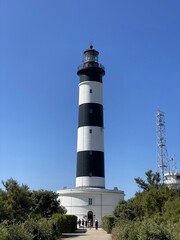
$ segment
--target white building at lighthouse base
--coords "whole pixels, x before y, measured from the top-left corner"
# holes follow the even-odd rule
[[[114,210],[118,203],[120,201],[124,200],[124,192],[115,187],[114,190],[105,189],[97,188],[85,188],[69,189],[65,189],[57,191],[59,195],[60,205],[65,207],[67,211],[67,214],[71,214],[76,215],[78,219],[84,219],[95,221],[95,219],[99,221],[99,226],[101,226],[103,216],[108,216],[112,215]]]

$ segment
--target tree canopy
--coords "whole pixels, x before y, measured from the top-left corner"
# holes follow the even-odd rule
[[[126,201],[120,201],[116,207],[114,211],[114,215],[116,220],[116,224],[113,230],[112,236],[114,240],[124,239],[129,240],[157,239],[168,240],[179,240],[180,238],[180,194],[179,192],[169,188],[165,185],[160,183],[160,177],[159,173],[153,173],[151,169],[145,173],[146,177],[146,181],[140,178],[135,178],[135,181],[142,191],[136,192],[134,197]]]
[[[161,180],[160,175],[158,172],[154,173],[153,174],[152,170],[150,170],[145,173],[146,177],[146,181],[145,181],[138,177],[139,178],[135,178],[135,182],[137,183],[139,187],[145,191],[151,190],[149,189],[152,187],[159,187],[160,183]]]
[[[77,222],[77,217],[70,215],[65,215],[66,210],[59,203],[58,198],[58,194],[52,191],[44,190],[31,191],[28,186],[24,184],[20,185],[17,181],[12,178],[2,182],[4,187],[3,189],[0,189],[0,240],[35,240],[43,239],[56,240],[60,238],[62,232],[68,231],[72,231],[76,228]]]
[[[23,221],[29,217],[27,216],[32,216],[51,217],[55,213],[65,213],[65,209],[60,206],[58,199],[58,194],[52,191],[44,190],[30,191],[28,186],[23,184],[19,185],[17,181],[13,179],[8,179],[7,181],[3,181],[4,190],[0,189],[0,222],[5,220],[14,221]]]

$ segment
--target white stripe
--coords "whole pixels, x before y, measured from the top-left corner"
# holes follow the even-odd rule
[[[105,178],[103,177],[88,177],[84,176],[86,177],[77,177],[76,180],[76,188],[81,187],[98,187],[105,188]]]
[[[79,106],[80,104],[89,103],[98,103],[102,105],[103,100],[102,95],[102,83],[93,81],[87,81],[79,84]]]
[[[86,127],[82,127],[78,128],[78,132],[77,147],[77,151],[84,151],[88,150],[100,151],[104,152],[104,129],[100,127],[90,126],[84,126]]]

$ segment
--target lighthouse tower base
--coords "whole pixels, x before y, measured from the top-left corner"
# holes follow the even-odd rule
[[[59,195],[60,205],[64,206],[67,210],[67,214],[71,214],[76,215],[78,219],[83,220],[81,219],[90,220],[94,223],[97,219],[99,223],[100,227],[102,223],[102,217],[112,215],[114,210],[118,203],[120,201],[124,200],[124,192],[119,190],[117,189],[119,188],[114,188],[114,190],[103,189],[99,188],[83,188],[79,189],[65,189],[57,191]]]

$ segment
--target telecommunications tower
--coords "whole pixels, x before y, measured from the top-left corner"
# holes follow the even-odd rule
[[[156,118],[157,134],[157,139],[158,155],[157,153],[158,157],[157,163],[158,161],[158,167],[160,168],[161,174],[161,178],[163,184],[164,182],[164,174],[167,169],[168,165],[168,155],[166,143],[166,138],[165,125],[165,121],[164,112],[158,110],[156,114]]]
[[[166,143],[165,123],[165,121],[164,112],[158,111],[156,115],[157,121],[157,136],[158,156],[158,167],[159,167],[161,171],[161,175],[162,183],[167,185],[168,187],[173,189],[180,190],[180,171],[177,171],[176,167],[175,166],[175,157],[173,157],[169,158],[168,155]],[[171,165],[174,164],[174,165],[172,168]]]

